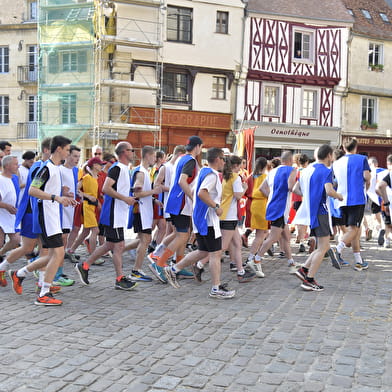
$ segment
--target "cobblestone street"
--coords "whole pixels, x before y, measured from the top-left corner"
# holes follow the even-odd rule
[[[62,307],[38,307],[33,305],[35,280],[31,275],[25,280],[23,296],[16,296],[9,287],[1,288],[0,391],[61,391],[154,392],[163,391],[192,392],[200,390],[204,392],[325,391],[392,391],[392,352],[391,287],[392,250],[380,248],[375,239],[364,243],[364,255],[370,266],[368,271],[357,272],[350,268],[336,271],[326,259],[316,280],[326,287],[322,293],[304,292],[297,278],[288,274],[286,262],[278,258],[266,258],[263,267],[266,277],[246,284],[238,284],[226,261],[223,265],[223,276],[238,293],[233,300],[220,301],[209,298],[209,273],[204,273],[206,281],[199,286],[194,280],[181,281],[181,290],[158,282],[142,283],[132,292],[114,291],[114,271],[110,259],[102,266],[92,266],[90,286],[81,286],[72,265],[66,260],[65,272],[77,280],[74,286],[62,289],[58,297],[65,301]],[[124,261],[126,271],[130,272],[131,258],[126,254]],[[352,263],[351,251],[345,251],[346,259]],[[294,260],[302,262],[306,257],[297,254]]]

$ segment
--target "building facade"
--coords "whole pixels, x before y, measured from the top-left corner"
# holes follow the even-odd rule
[[[359,152],[378,158],[380,166],[385,166],[387,155],[392,153],[392,140],[391,136],[392,124],[391,110],[392,106],[392,81],[389,75],[392,70],[392,12],[384,0],[367,1],[349,0],[343,0],[348,12],[353,16],[354,22],[349,41],[349,71],[343,103],[343,113],[342,138],[357,137],[359,144]]]
[[[346,45],[352,20],[340,1],[318,2],[299,1],[291,3],[283,1],[265,2],[250,0],[248,4],[248,13],[245,32],[244,65],[247,60],[246,79],[239,94],[237,114],[237,127],[245,128],[254,127],[256,156],[261,155],[270,158],[280,155],[283,149],[306,153],[313,157],[313,150],[322,143],[330,143],[335,146],[339,144],[341,125],[341,100],[347,76],[347,54]]]
[[[16,0],[12,2],[1,0],[0,5],[2,10],[8,10],[2,12],[0,18],[0,140],[7,140],[13,145],[12,152],[20,157],[25,150],[37,150],[37,123],[38,119],[37,100],[38,62],[37,35],[37,1]]]
[[[236,106],[236,84],[241,70],[244,9],[245,5],[241,0],[213,1],[167,0],[164,18],[162,22],[162,47],[160,53],[160,67],[150,52],[140,49],[132,51],[132,77],[135,82],[147,82],[153,85],[160,84],[161,88],[157,94],[150,94],[140,90],[134,92],[130,99],[128,119],[131,124],[140,123],[153,124],[154,113],[159,110],[161,122],[161,147],[169,152],[173,151],[174,146],[185,143],[188,137],[195,134],[201,137],[206,148],[214,146],[224,147],[231,146],[231,132],[233,128],[233,114]],[[136,147],[146,144],[152,144],[154,133],[149,131],[129,132],[128,139]]]

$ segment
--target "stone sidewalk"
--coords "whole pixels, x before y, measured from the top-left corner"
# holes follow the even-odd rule
[[[238,284],[227,263],[223,263],[223,276],[237,292],[235,299],[220,301],[209,298],[209,273],[205,273],[206,282],[198,286],[194,280],[181,281],[182,288],[178,290],[158,282],[142,283],[131,293],[113,290],[114,272],[110,259],[102,266],[92,266],[90,286],[82,286],[78,279],[74,286],[62,290],[58,297],[64,300],[64,306],[48,308],[33,306],[35,281],[31,276],[24,281],[24,295],[16,296],[9,287],[0,289],[1,319],[0,350],[0,391],[59,391],[156,392],[161,391],[192,392],[337,391],[392,391],[392,329],[391,310],[392,250],[379,248],[374,240],[364,243],[364,254],[370,266],[368,271],[357,272],[350,268],[338,271],[326,260],[323,264],[317,279],[327,289],[319,293],[302,291],[297,278],[288,274],[285,259],[267,258],[262,267],[267,277],[245,284]],[[72,265],[66,261],[65,270],[69,275],[76,278]],[[130,271],[131,259],[127,254],[124,261],[126,271]],[[346,251],[346,260],[352,261],[351,253]],[[296,255],[296,261],[304,261],[304,256]]]

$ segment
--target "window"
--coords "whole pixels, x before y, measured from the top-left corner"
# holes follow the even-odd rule
[[[268,86],[264,86],[264,97],[263,114],[266,115],[278,116],[279,114],[279,109],[280,91],[279,87]]]
[[[184,73],[164,72],[163,79],[163,101],[175,102],[182,103],[188,103],[189,99],[189,95],[188,90],[189,86],[188,79],[188,75]]]
[[[368,53],[369,59],[368,57],[369,67],[380,65],[383,65],[383,44],[373,43],[369,42],[369,49]]]
[[[380,17],[383,21],[383,22],[388,23],[390,23],[388,16],[384,13],[379,13]]]
[[[229,14],[228,12],[218,11],[217,10],[216,25],[216,31],[217,33],[228,34],[228,22]]]
[[[62,56],[62,71],[65,72],[73,72],[77,71],[78,59],[77,52],[69,52],[67,53],[63,53]]]
[[[352,16],[354,17],[355,16],[353,10],[351,9],[347,9],[348,13]]]
[[[28,4],[28,12],[29,20],[33,21],[37,20],[37,1],[30,1]]]
[[[362,14],[363,14],[366,19],[370,20],[372,19],[371,15],[369,11],[364,9],[361,9]]]
[[[302,117],[309,118],[317,118],[317,91],[313,90],[304,90],[303,93]]]
[[[7,46],[0,46],[0,73],[8,73],[9,71],[9,47]]]
[[[313,33],[308,32],[304,32],[294,31],[294,59],[301,59],[305,60],[312,61],[313,57],[312,55],[313,41]]]
[[[0,124],[8,124],[9,122],[9,97],[7,96],[0,96]]]
[[[215,99],[219,99],[223,100],[226,99],[226,78],[224,77],[215,77],[214,75],[213,79],[212,92],[212,98]]]
[[[363,97],[362,100],[362,122],[366,122],[371,125],[371,124],[375,124],[377,122],[376,115],[376,99],[368,97]]]
[[[183,8],[171,6],[168,6],[167,11],[167,41],[174,41],[186,43],[192,43],[192,15],[193,11],[189,8]]]
[[[62,124],[72,124],[76,123],[76,94],[66,94],[62,96],[61,101],[61,118]]]
[[[30,122],[34,122],[38,121],[37,98],[37,96],[33,95],[29,95],[28,98],[28,121]]]

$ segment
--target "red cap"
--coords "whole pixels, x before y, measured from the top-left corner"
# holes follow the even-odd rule
[[[107,163],[106,161],[102,161],[101,159],[97,157],[93,157],[88,160],[87,165],[88,167],[92,167],[95,164],[105,165]]]

